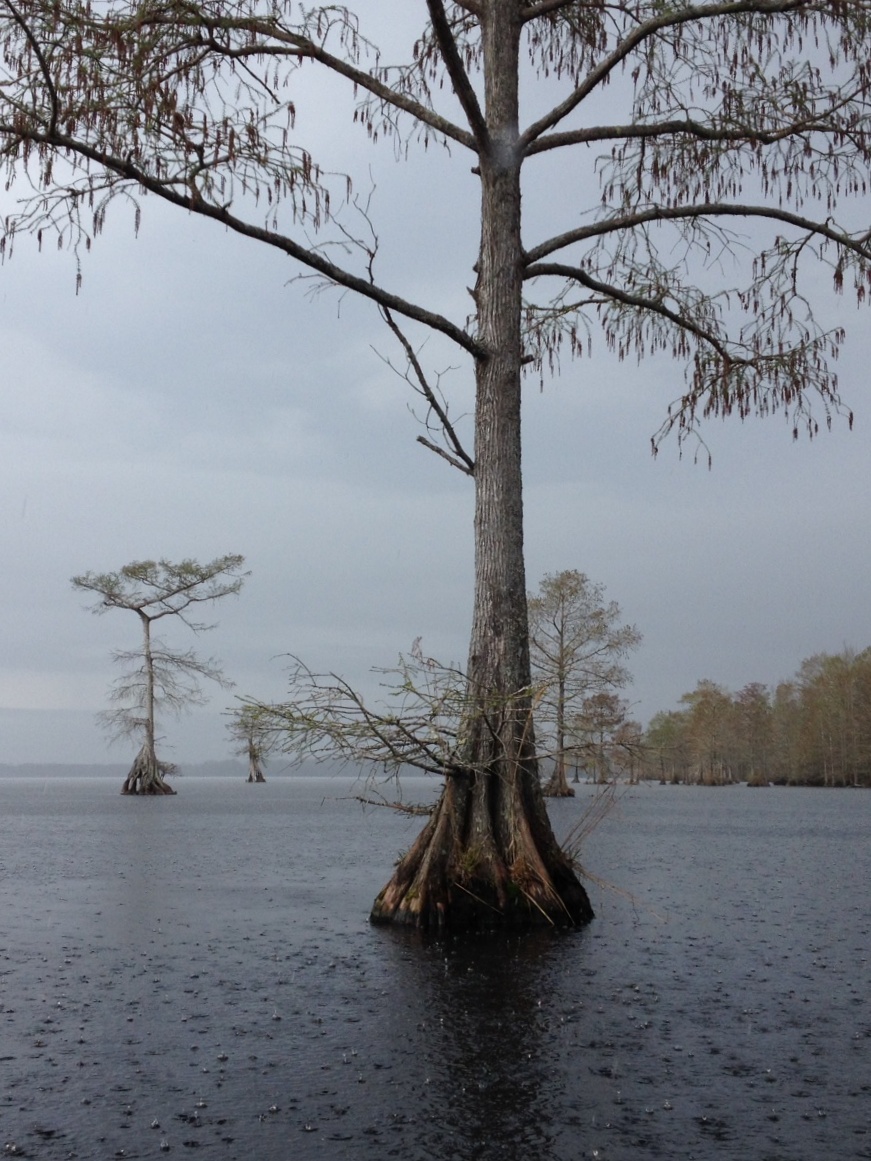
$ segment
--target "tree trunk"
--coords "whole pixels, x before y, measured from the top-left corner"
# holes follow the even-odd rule
[[[143,659],[146,677],[145,710],[145,737],[141,748],[124,782],[121,794],[138,795],[171,795],[176,793],[165,781],[164,776],[176,769],[173,765],[161,762],[157,759],[155,748],[154,668],[150,632],[151,619],[142,611],[138,609],[143,629]]]
[[[551,776],[545,784],[543,793],[549,797],[575,797],[575,790],[569,785],[564,761],[559,755]]]
[[[257,749],[254,745],[249,744],[248,750],[249,768],[247,783],[265,783],[266,781],[263,771],[261,759]]]
[[[122,789],[122,794],[137,795],[172,795],[176,793],[164,779],[164,774],[171,774],[175,769],[174,765],[161,762],[157,759],[153,746],[146,741],[142,746],[127,776]]]
[[[544,794],[550,797],[574,797],[576,792],[568,785],[565,756],[565,677],[564,673],[565,657],[565,648],[563,642],[563,627],[560,626],[560,641],[559,660],[560,670],[558,678],[556,717],[556,751],[555,766],[551,776],[545,785]]]
[[[155,690],[154,667],[150,633],[151,619],[140,608],[139,613],[142,622],[144,639],[143,644],[143,658],[146,681],[145,704],[145,739],[143,748],[150,756],[151,763],[156,763],[155,750]]]
[[[520,234],[520,162],[517,144],[517,90],[520,5],[515,0],[485,0],[482,21],[488,145],[481,149],[482,230],[475,295],[480,337],[488,353],[476,366],[475,471],[475,603],[467,674],[470,710],[465,725],[460,767],[446,772],[445,788],[433,816],[374,903],[371,920],[407,924],[424,929],[582,924],[592,918],[592,908],[569,859],[556,842],[545,808],[539,778],[529,691],[531,684],[523,540],[520,416],[522,248]]]

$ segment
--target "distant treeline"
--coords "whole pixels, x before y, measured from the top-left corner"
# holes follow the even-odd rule
[[[655,715],[641,741],[637,776],[672,782],[718,785],[733,783],[833,786],[871,786],[871,648],[858,653],[848,648],[838,655],[819,654],[805,660],[792,680],[782,682],[772,691],[760,683],[750,683],[735,694],[709,680],[700,681],[694,691],[680,698],[680,709]]]
[[[116,779],[123,779],[129,768],[129,764],[114,764],[35,763],[13,764],[0,763],[0,777],[29,778],[83,778],[104,777]],[[197,764],[182,763],[177,774],[215,777],[222,776],[233,777],[243,781],[248,771],[237,759],[219,760]]]

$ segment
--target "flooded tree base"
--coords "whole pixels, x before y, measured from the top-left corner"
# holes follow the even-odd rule
[[[146,745],[141,748],[124,782],[121,793],[125,795],[173,795],[177,793],[165,780],[164,775],[172,773],[177,767],[169,763],[164,763],[158,760],[153,750]]]
[[[552,778],[544,785],[543,792],[546,797],[575,797],[575,790],[569,785],[564,782],[561,784],[556,780]]]
[[[575,797],[575,790],[569,785],[566,774],[565,767],[562,763],[558,763],[550,777],[544,785],[543,790],[543,794],[547,797]]]
[[[498,778],[471,774],[467,777],[450,777],[435,811],[409,851],[399,862],[393,876],[375,900],[370,917],[372,923],[406,925],[425,931],[566,928],[582,926],[594,917],[592,906],[570,859],[555,841],[537,783],[525,778],[513,786]]]

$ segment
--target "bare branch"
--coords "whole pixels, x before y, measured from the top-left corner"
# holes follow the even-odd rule
[[[541,0],[541,2],[530,6],[521,11],[521,19],[525,23],[540,17],[571,7],[575,0]]]
[[[309,60],[321,64],[332,73],[346,78],[358,89],[368,92],[382,102],[403,112],[448,138],[474,151],[476,147],[475,137],[422,103],[385,84],[366,70],[357,67],[348,60],[331,53],[310,38],[292,32],[275,21],[265,21],[249,18],[211,20],[198,8],[192,7],[187,10],[185,21],[195,29],[202,27],[208,34],[200,41],[192,37],[191,45],[201,44],[216,54],[231,60],[262,59],[271,58]],[[232,32],[238,32],[248,40],[259,36],[265,39],[233,47],[220,38]],[[176,26],[178,17],[174,15],[144,21],[149,24]]]
[[[555,276],[575,281],[605,298],[626,306],[637,308],[660,316],[713,348],[723,360],[733,361],[728,350],[713,332],[704,329],[690,318],[671,309],[659,300],[630,292],[614,285],[610,285],[593,277],[581,268],[558,263],[538,263],[527,268],[525,277],[532,278],[546,276]]]
[[[663,137],[685,135],[703,141],[729,143],[750,143],[754,145],[772,145],[796,134],[831,131],[831,126],[824,122],[797,122],[776,131],[767,132],[759,128],[743,127],[734,129],[720,128],[707,123],[688,119],[675,119],[656,123],[620,124],[591,126],[540,137],[531,143],[525,154],[529,156],[573,145],[622,140],[648,140]]]
[[[389,809],[401,813],[417,816],[429,816],[433,813],[434,807],[417,804],[406,803],[401,801],[389,800],[382,795],[376,798],[362,795],[355,795],[354,799],[365,806],[372,806]]]
[[[527,269],[525,277],[533,277],[531,266],[546,256],[576,243],[602,237],[608,234],[623,233],[649,223],[733,217],[767,219],[794,227],[811,235],[816,235],[849,250],[864,260],[871,261],[871,232],[865,231],[855,236],[834,228],[829,221],[818,221],[773,205],[748,204],[710,203],[680,206],[653,206],[611,216],[553,237],[526,252]]]
[[[446,404],[429,382],[416,352],[408,339],[396,323],[389,310],[385,309],[381,312],[388,326],[402,346],[407,360],[415,375],[416,388],[426,401],[429,408],[436,416],[442,431],[449,445],[450,451],[445,451],[422,436],[418,436],[418,442],[439,454],[454,466],[469,476],[474,476],[474,461],[465,451],[454,426],[449,418]]]
[[[460,56],[447,18],[442,0],[427,0],[427,6],[438,44],[456,95],[469,121],[479,152],[489,149],[490,137],[485,118],[481,110],[478,100]]]
[[[98,164],[165,200],[198,215],[215,220],[236,233],[257,240],[283,252],[337,285],[356,292],[382,306],[421,323],[444,334],[477,359],[486,358],[486,350],[463,329],[437,313],[418,306],[329,261],[319,250],[298,243],[289,237],[244,220],[231,213],[229,207],[204,201],[200,191],[177,178],[167,181],[156,178],[125,159],[102,152],[66,135],[37,132],[24,132],[21,137],[36,144],[66,150]],[[0,124],[0,134],[13,132],[11,127]]]
[[[520,136],[519,147],[526,154],[533,142],[568,116],[596,89],[602,85],[636,48],[661,31],[678,25],[747,13],[774,15],[795,10],[804,6],[807,0],[728,0],[724,3],[693,5],[675,10],[665,11],[643,21],[623,37],[612,51],[605,56],[587,75],[584,80],[570,95],[531,125]]]
[[[464,473],[470,476],[474,474],[473,470],[467,464],[456,458],[443,448],[440,447],[422,435],[417,435],[417,440],[420,444],[446,460],[452,466]]]
[[[469,765],[464,739],[470,722],[483,723],[497,741],[504,714],[516,713],[517,703],[528,703],[530,691],[525,689],[507,697],[490,693],[483,697],[484,712],[481,716],[482,693],[470,690],[464,672],[453,666],[447,666],[422,654],[417,640],[409,656],[401,656],[395,668],[375,671],[383,676],[387,705],[371,705],[344,679],[334,674],[315,674],[297,658],[293,658],[288,701],[276,704],[249,702],[262,734],[275,737],[275,746],[298,761],[306,758],[356,765],[362,762],[398,773],[404,766],[439,776],[469,778],[476,770]]]

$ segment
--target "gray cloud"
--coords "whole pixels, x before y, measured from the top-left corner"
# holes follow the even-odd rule
[[[84,569],[112,569],[135,558],[244,552],[254,573],[239,599],[214,610],[220,626],[199,645],[222,659],[241,692],[280,697],[287,651],[374,690],[370,666],[387,666],[421,634],[430,654],[463,662],[472,603],[472,496],[469,482],[417,445],[409,391],[371,348],[396,357],[388,334],[369,305],[330,293],[310,299],[287,259],[146,200],[139,238],[119,211],[84,263],[84,287],[76,297],[73,259],[20,241],[14,259],[0,269],[0,336],[4,358],[0,414],[0,526],[4,548],[4,623],[0,661],[0,761],[103,761],[106,746],[92,720],[112,676],[109,654],[136,639],[134,618],[86,616],[67,579]],[[670,444],[653,460],[648,443],[682,384],[682,367],[665,359],[620,364],[595,340],[593,357],[570,365],[541,392],[530,379],[525,406],[526,515],[529,586],[546,571],[577,567],[602,583],[646,636],[633,664],[637,713],[646,718],[707,676],[731,686],[786,677],[812,652],[871,643],[871,615],[867,601],[871,401],[864,398],[869,344],[863,318],[837,303],[851,338],[840,372],[842,388],[857,410],[857,427],[794,444],[782,421],[714,424],[705,433],[715,458],[712,472]],[[403,169],[387,147],[377,151],[374,206],[385,244],[379,262],[384,281],[462,319],[475,244],[470,214],[455,231],[457,208],[474,206],[468,159],[435,151]],[[227,754],[220,711],[229,699],[219,691],[210,708],[179,725],[165,723],[176,760],[200,760]],[[445,380],[459,414],[470,407],[470,368],[444,341],[433,340],[424,348],[429,367],[457,367]],[[544,167],[527,194],[533,225],[563,207],[566,190],[553,186]],[[367,160],[362,136],[349,130],[343,143]]]

